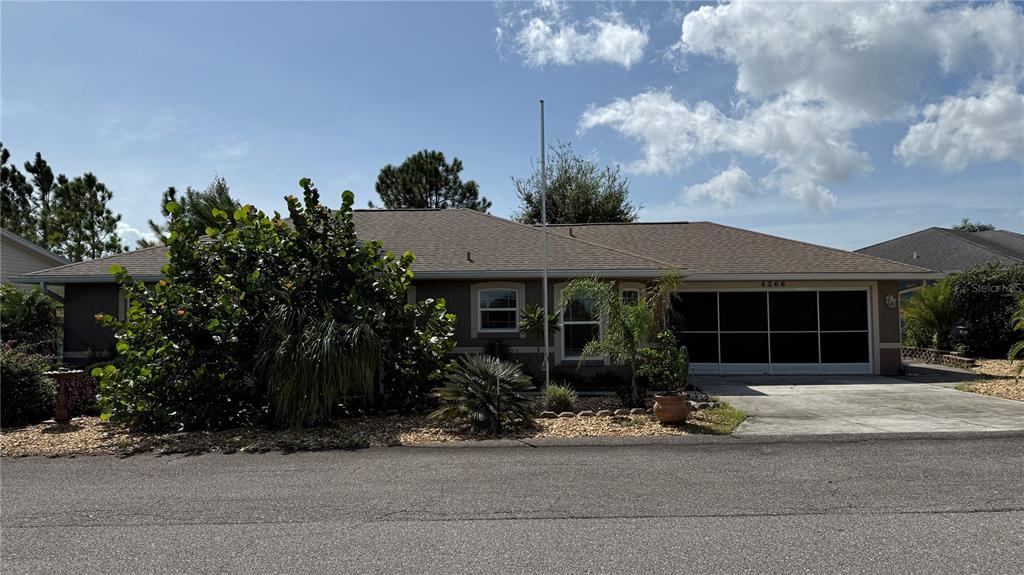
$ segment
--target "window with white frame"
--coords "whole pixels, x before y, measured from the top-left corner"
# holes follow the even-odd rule
[[[600,320],[597,310],[597,302],[590,300],[577,299],[570,299],[564,306],[562,317],[562,341],[563,357],[568,358],[579,358],[586,344],[601,337],[601,329]]]
[[[621,297],[623,305],[630,306],[638,304],[640,297],[640,290],[631,288],[626,288],[621,291]]]
[[[480,332],[513,332],[518,331],[518,290],[513,288],[502,288],[482,289],[478,291],[478,323]]]

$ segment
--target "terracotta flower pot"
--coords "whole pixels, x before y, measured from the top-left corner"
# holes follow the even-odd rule
[[[664,394],[660,394],[656,395],[653,410],[655,416],[659,422],[664,423],[675,424],[684,423],[692,410],[687,394],[682,393]]]

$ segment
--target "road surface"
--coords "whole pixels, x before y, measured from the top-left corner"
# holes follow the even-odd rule
[[[414,448],[286,454],[5,459],[0,462],[0,571],[5,573],[567,573],[1020,573],[1024,567],[1024,436],[947,437],[937,439],[781,441],[755,438],[724,443],[633,446]]]

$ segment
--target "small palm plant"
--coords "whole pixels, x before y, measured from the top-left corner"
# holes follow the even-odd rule
[[[518,364],[483,355],[464,357],[444,386],[435,390],[435,394],[444,404],[431,414],[430,418],[446,421],[469,422],[475,431],[489,431],[497,434],[505,424],[519,425],[532,423],[534,416],[532,400],[522,394],[532,388],[530,377],[524,374]]]
[[[923,287],[917,291],[914,295],[903,307],[903,314],[905,319],[919,324],[933,334],[933,339],[937,348],[945,350],[950,349],[950,334],[958,319],[957,311],[951,297],[951,285],[948,281],[944,280],[935,284]]]
[[[553,314],[548,314],[545,322],[545,314],[543,308],[539,305],[534,304],[527,306],[520,311],[520,319],[518,325],[520,333],[534,338],[537,342],[537,355],[542,356],[541,348],[545,332],[545,324],[549,335],[557,334],[561,328],[559,315],[557,312]],[[541,368],[543,368],[545,362],[548,358],[542,358]]]
[[[653,282],[637,301],[631,304],[624,303],[617,291],[614,283],[593,278],[582,278],[571,281],[562,292],[561,305],[563,309],[572,302],[587,301],[593,303],[595,312],[603,326],[603,336],[587,343],[580,354],[581,360],[603,357],[616,364],[629,366],[631,373],[631,399],[634,405],[639,405],[642,399],[637,379],[639,367],[643,360],[643,350],[668,323],[669,297],[681,282],[680,276],[673,271]]]
[[[1014,344],[1009,351],[1007,357],[1011,362],[1016,361],[1020,362],[1016,367],[1016,378],[1019,379],[1024,372],[1024,338]],[[1024,295],[1018,301],[1018,306],[1011,319],[1011,323],[1013,331],[1024,331]]]

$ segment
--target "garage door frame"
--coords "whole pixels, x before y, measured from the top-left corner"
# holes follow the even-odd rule
[[[724,292],[748,292],[763,293],[768,301],[768,317],[769,363],[691,363],[691,369],[694,374],[767,374],[771,375],[798,374],[822,375],[831,374],[874,374],[877,362],[875,334],[876,312],[872,297],[874,291],[871,285],[768,287],[739,286],[735,287],[715,287],[692,284],[678,289],[673,292],[683,294],[687,292],[705,293],[716,292],[717,331],[719,360],[722,352],[721,339],[722,332],[720,294]],[[853,292],[863,292],[865,298],[867,319],[868,363],[822,363],[820,337],[821,333],[820,296],[818,300],[818,309],[819,361],[815,364],[770,363],[770,342],[772,333],[787,333],[771,330],[771,314],[769,292],[822,292],[832,291]],[[839,333],[844,330],[825,330],[824,333]],[[697,330],[693,333],[713,333]],[[859,332],[864,330],[847,330]]]

